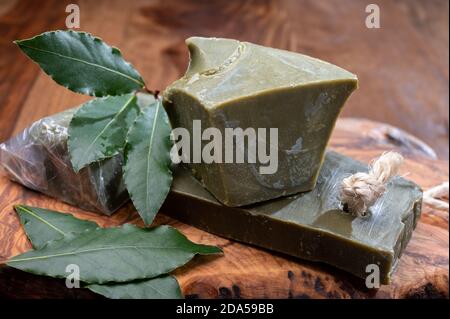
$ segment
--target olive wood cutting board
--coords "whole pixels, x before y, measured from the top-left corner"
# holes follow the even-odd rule
[[[205,232],[170,218],[161,213],[157,216],[156,223],[170,224],[180,230],[195,242],[220,246],[224,251],[224,257],[197,257],[175,273],[185,296],[189,298],[449,298],[449,237],[448,212],[434,210],[424,205],[421,218],[393,276],[392,284],[378,289],[367,289],[362,280],[342,271],[327,265],[305,261],[225,239]],[[67,289],[63,280],[32,275],[1,265],[9,258],[32,248],[13,209],[13,205],[19,203],[73,213],[76,217],[93,220],[102,226],[111,226],[129,222],[143,226],[132,205],[128,204],[111,217],[85,212],[30,190],[1,177],[0,182],[0,297],[17,298],[94,298],[99,297],[86,289]],[[448,161],[437,160],[431,150],[419,140],[396,128],[383,124],[360,119],[344,118],[338,121],[329,148],[367,163],[387,150],[399,150],[407,159],[400,173],[419,184],[424,190],[448,180]]]

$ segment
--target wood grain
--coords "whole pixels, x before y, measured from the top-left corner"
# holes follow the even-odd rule
[[[436,211],[425,206],[419,223],[393,277],[393,283],[376,290],[367,290],[362,280],[330,266],[301,260],[225,239],[202,231],[161,214],[158,215],[156,223],[170,224],[179,229],[192,240],[200,243],[217,245],[223,248],[225,255],[221,257],[199,257],[175,272],[186,297],[193,298],[449,298],[449,245],[448,212]],[[401,151],[408,158],[401,172],[426,189],[448,178],[448,162],[432,159],[426,152],[391,143],[390,139],[374,133],[385,125],[375,122],[344,118],[339,120],[333,135],[330,147],[342,153],[367,162],[387,150]],[[3,178],[0,182],[0,263],[10,257],[30,249],[31,247],[13,209],[14,204],[21,203],[74,213],[77,217],[92,220],[105,227],[130,222],[143,226],[141,221],[130,204],[111,217],[101,216],[74,208],[22,187]],[[65,289],[64,282],[31,275],[0,266],[0,296],[12,298],[91,298],[98,297],[86,291]],[[401,140],[409,139],[407,135]]]
[[[47,30],[61,27],[65,18],[59,14],[64,7],[57,1],[45,1],[43,4],[36,1],[22,2],[24,1],[8,1],[1,5],[3,14],[0,18],[0,133],[0,141],[10,136],[13,131],[23,105],[27,98],[29,92],[33,86],[37,77],[40,73],[39,69],[28,60],[12,42],[16,39],[26,38]]]
[[[56,85],[31,62],[27,60],[11,42],[16,39],[28,37],[49,29],[64,28],[65,4],[78,3],[81,11],[81,29],[98,35],[109,43],[122,49],[124,56],[134,64],[148,82],[150,88],[161,90],[184,72],[188,58],[184,40],[191,35],[229,37],[308,54],[337,64],[357,74],[360,80],[360,89],[351,97],[344,110],[343,116],[363,117],[391,124],[417,136],[433,147],[441,158],[448,159],[449,127],[448,61],[449,55],[448,11],[449,3],[445,0],[403,0],[399,1],[381,0],[377,1],[381,11],[381,29],[366,29],[365,24],[367,0],[254,0],[239,1],[219,0],[99,0],[95,1],[83,0],[17,0],[17,4],[0,17],[0,140],[7,138],[13,131],[18,132],[32,121],[85,101],[86,97],[72,93]]]

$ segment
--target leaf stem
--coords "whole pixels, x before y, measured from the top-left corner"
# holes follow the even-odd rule
[[[148,89],[145,85],[144,90],[144,91],[148,93],[153,95],[156,100],[157,98],[158,100],[159,96],[160,91],[158,90],[152,90]]]

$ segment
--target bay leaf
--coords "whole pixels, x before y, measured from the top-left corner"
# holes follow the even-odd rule
[[[50,241],[60,239],[71,233],[81,233],[87,230],[95,229],[100,226],[93,222],[76,218],[71,215],[41,208],[27,206],[25,205],[15,205],[15,209],[26,232],[29,239],[32,244],[33,248],[37,249],[41,248]]]
[[[85,287],[96,293],[100,294],[111,299],[178,299],[183,298],[180,287],[175,277],[168,275],[150,279],[117,284],[113,283],[103,285],[93,284]]]
[[[12,258],[6,264],[11,267],[35,274],[63,278],[67,276],[66,267],[71,264],[77,265],[80,270],[80,280],[87,283],[101,284],[111,282],[126,282],[131,280],[153,278],[170,272],[189,261],[197,254],[207,255],[221,253],[220,248],[212,246],[196,244],[190,241],[180,232],[169,226],[160,226],[152,228],[141,228],[128,224],[115,228],[99,228],[78,234],[70,233],[59,240],[53,240],[39,250],[30,251]]]
[[[126,135],[139,113],[140,109],[137,103],[137,97],[133,94],[126,94],[119,96],[110,96],[102,98],[96,98],[82,105],[76,112],[72,118],[69,127],[68,147],[73,168],[77,172],[84,167],[90,164],[116,155],[123,151]]]
[[[126,140],[124,174],[124,181],[133,203],[146,225],[150,225],[165,199],[170,189],[172,180],[170,152],[171,145],[170,136],[170,126],[167,114],[164,109],[159,99],[155,104],[150,107],[144,108],[129,131]]]
[[[25,230],[27,235],[35,249],[42,248],[47,242],[60,239],[64,236],[70,233],[81,233],[87,230],[95,229],[100,226],[93,222],[76,218],[69,214],[36,207],[32,207],[24,205],[16,205],[15,209]],[[168,275],[157,277],[158,278],[140,280],[122,283],[112,283],[100,285],[97,284],[89,285],[85,287],[96,293],[100,294],[108,298],[119,299],[175,299],[182,298],[181,290],[175,277]]]
[[[75,92],[95,96],[118,95],[131,92],[145,86],[144,81],[132,65],[124,60],[119,50],[108,45],[100,39],[85,32],[78,32],[71,30],[63,31],[59,30],[44,33],[29,39],[15,41],[21,50],[39,65],[49,75],[59,84]]]

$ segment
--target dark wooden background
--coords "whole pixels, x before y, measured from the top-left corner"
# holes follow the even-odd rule
[[[12,40],[27,38],[47,30],[65,28],[65,8],[68,3],[78,3],[81,11],[81,29],[98,35],[110,44],[121,48],[124,56],[134,64],[152,88],[161,90],[184,72],[189,58],[183,40],[191,35],[229,37],[300,52],[332,62],[357,74],[360,80],[360,87],[347,104],[343,116],[364,117],[394,125],[418,137],[434,148],[440,158],[448,160],[449,152],[449,63],[448,0],[376,0],[381,10],[381,29],[369,29],[365,28],[365,6],[374,1],[354,0],[265,0],[243,1],[217,0],[78,0],[0,0],[0,142],[27,126],[34,120],[85,101],[86,97],[72,93],[56,85],[46,76],[13,45]]]

